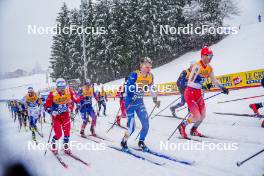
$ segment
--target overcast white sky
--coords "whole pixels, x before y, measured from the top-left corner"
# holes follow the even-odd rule
[[[79,8],[81,0],[0,0],[0,72],[4,72],[11,71],[17,68],[30,69],[38,62],[42,65],[42,68],[47,68],[49,64],[51,40],[53,36],[49,35],[27,35],[27,25],[31,25],[50,26],[55,25],[55,20],[62,4],[64,1],[71,8]],[[257,19],[257,15],[261,12],[264,22],[264,0],[236,0],[239,2],[243,1],[244,6],[240,7],[242,11],[239,21],[235,19],[231,20],[234,25],[243,24],[255,23]]]
[[[52,37],[51,35],[27,35],[27,25],[33,24],[31,25],[51,26],[55,24],[55,20],[60,8],[64,1],[71,8],[78,8],[80,4],[81,0],[0,0],[0,66],[1,72],[11,71],[17,68],[22,68],[26,69],[31,68],[38,62],[42,65],[42,68],[47,68],[49,63],[51,41]]]

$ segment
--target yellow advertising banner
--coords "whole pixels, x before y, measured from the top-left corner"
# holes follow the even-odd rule
[[[261,84],[261,80],[264,76],[264,69],[257,69],[259,70],[255,70],[243,72],[229,74],[217,76],[216,77],[220,82],[222,85],[230,89],[238,89],[243,88],[260,86]],[[157,84],[155,86],[159,93],[159,95],[167,95],[176,94],[178,93],[178,89],[176,83],[176,79],[175,82],[172,82]],[[108,92],[108,96],[111,97],[115,97],[117,90],[112,90],[114,91]],[[204,84],[209,83],[212,81],[209,79]],[[213,86],[212,91],[218,89]],[[149,96],[150,94],[151,93],[147,93],[144,95]]]
[[[261,79],[264,77],[264,69],[258,69],[260,70],[255,70],[244,72],[242,72],[230,74],[218,76],[216,77],[220,82],[222,85],[228,88],[233,89],[251,87],[260,86]],[[206,82],[210,82],[209,78]],[[215,87],[214,89],[216,89]]]

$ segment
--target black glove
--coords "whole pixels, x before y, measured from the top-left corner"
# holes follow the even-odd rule
[[[222,90],[223,93],[225,94],[229,94],[229,90],[227,88],[223,87]]]
[[[207,84],[203,86],[202,85],[202,89],[206,90],[210,90],[212,87],[213,86],[212,83],[209,83]]]
[[[157,100],[157,97],[154,97],[153,100],[153,102],[156,106],[158,109],[160,106],[160,101]]]

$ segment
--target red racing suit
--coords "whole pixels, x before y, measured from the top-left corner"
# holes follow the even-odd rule
[[[70,136],[70,131],[71,125],[70,120],[69,109],[69,105],[72,101],[76,103],[79,103],[80,101],[79,97],[77,97],[76,93],[70,88],[67,87],[63,92],[63,93],[55,89],[50,92],[46,101],[46,107],[49,113],[52,114],[52,123],[55,134],[54,137],[57,140],[61,138],[62,134],[62,129],[65,137],[69,138]]]

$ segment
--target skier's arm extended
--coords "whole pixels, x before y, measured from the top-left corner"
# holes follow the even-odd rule
[[[151,95],[153,99],[153,101],[156,105],[158,109],[160,105],[160,101],[157,100],[157,95],[158,95],[154,85],[154,78],[152,74],[152,82],[149,86],[149,88]]]
[[[216,78],[213,71],[209,74],[209,76],[213,84],[217,86],[218,88],[222,89],[223,86],[222,85]]]
[[[75,103],[80,103],[80,99],[77,95],[73,89],[70,89],[71,100]]]
[[[216,78],[213,71],[209,74],[209,76],[210,78],[214,85],[215,85],[223,91],[223,93],[228,94],[229,92],[229,90],[222,85]]]

